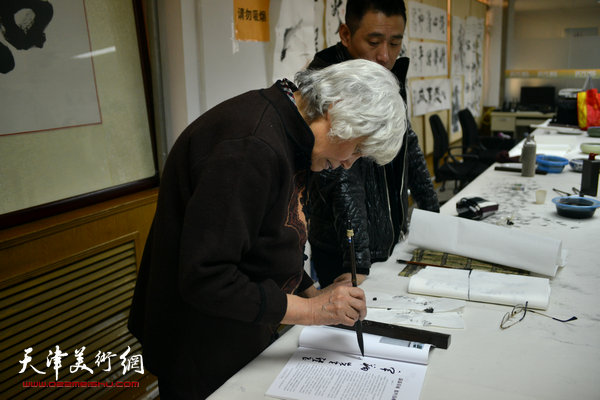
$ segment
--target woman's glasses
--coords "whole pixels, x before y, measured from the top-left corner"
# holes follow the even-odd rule
[[[556,318],[546,314],[528,308],[528,301],[523,304],[514,305],[513,309],[505,314],[500,324],[500,329],[506,329],[522,321],[525,317],[528,311],[533,313],[547,317],[560,322],[567,322],[572,321],[578,318],[574,316],[568,319],[562,319]]]

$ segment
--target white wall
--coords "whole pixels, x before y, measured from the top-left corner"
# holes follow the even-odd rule
[[[187,103],[182,30],[183,25],[181,9],[181,2],[177,0],[159,0],[157,4],[158,14],[158,24],[161,58],[161,72],[162,76],[164,104],[165,134],[167,141],[167,153],[179,134],[187,125]]]
[[[273,42],[238,42],[233,40],[233,0],[158,0],[165,107],[165,116],[167,143],[169,149],[184,128],[202,113],[224,100],[249,90],[269,86],[272,73]],[[486,83],[483,100],[485,106],[501,106],[500,83],[504,78],[501,64],[502,56],[502,27],[503,11],[508,10],[509,26],[507,56],[507,69],[524,68],[558,68],[568,59],[554,50],[562,46],[559,40],[547,37],[564,31],[564,27],[587,26],[600,24],[599,6],[588,10],[563,10],[510,13],[514,10],[514,0],[510,1],[508,8],[503,8],[504,0],[490,0],[487,21],[489,40],[486,70]],[[522,84],[521,80],[509,79],[506,83],[506,98],[510,99]],[[279,15],[281,0],[271,0],[270,17]],[[532,40],[536,40],[545,46],[524,46]],[[583,68],[581,62],[575,66],[566,65],[562,68]],[[272,38],[274,35],[274,24],[270,22]],[[573,85],[582,84],[582,82],[568,82]],[[581,57],[574,53],[571,58]]]
[[[198,36],[201,47],[199,52],[204,70],[202,71],[201,82],[204,111],[225,100],[241,93],[269,85],[268,79],[269,69],[272,64],[272,42],[234,41],[233,36],[233,1],[195,0],[198,6],[197,17],[199,24]],[[276,4],[271,7],[271,16],[273,13],[273,9]],[[270,3],[278,3],[276,0]]]
[[[485,69],[486,79],[483,96],[483,106],[497,107],[501,105],[500,92],[500,83],[503,78],[502,63],[502,43],[503,21],[503,0],[491,0],[489,4],[489,8],[486,19],[486,25],[488,29],[488,43]]]
[[[600,69],[600,36],[566,37],[565,28],[581,28],[596,27],[600,33],[600,5],[593,2],[589,5],[576,7],[571,6],[566,0],[563,7],[541,10],[516,10],[511,6],[511,17],[509,18],[506,69],[537,69],[541,70],[554,69]],[[562,88],[579,88],[583,86],[585,78],[522,79],[512,78],[506,80],[505,100],[512,101],[519,98],[521,86],[535,86],[548,85],[555,86],[558,90]],[[593,80],[598,88],[600,76]],[[513,7],[516,0],[510,0]]]
[[[165,104],[165,116],[167,143],[169,149],[183,129],[200,115],[222,101],[249,90],[270,86],[270,82],[273,48],[272,42],[240,42],[233,40],[233,1],[211,0],[159,0],[159,23]],[[270,14],[279,15],[279,1],[271,1]]]

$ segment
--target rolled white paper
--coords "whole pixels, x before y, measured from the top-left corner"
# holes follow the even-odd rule
[[[468,219],[445,215],[418,209],[414,209],[412,214],[408,239],[409,244],[420,248],[449,253],[526,270],[548,276],[555,276],[558,267],[562,262],[562,240],[542,236],[532,233]]]
[[[428,266],[410,278],[408,292],[412,293],[454,298],[473,301],[509,305],[524,304],[528,301],[528,307],[542,309],[547,309],[551,292],[549,279],[545,278],[500,273],[475,270],[466,270]]]

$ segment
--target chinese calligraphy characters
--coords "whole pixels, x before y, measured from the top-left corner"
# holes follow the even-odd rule
[[[127,349],[119,356],[123,376],[131,371],[143,374],[144,370],[142,355],[138,354],[129,355],[131,348],[127,345]],[[52,368],[55,373],[56,380],[59,380],[59,371],[63,366],[63,361],[70,361],[69,353],[62,351],[59,345],[55,345],[54,350],[49,350],[46,360],[46,368]],[[87,371],[88,373],[93,374],[94,370],[86,365],[84,359],[84,355],[86,347],[82,347],[75,349],[71,357],[76,360],[69,366],[69,373],[75,373],[81,370]],[[117,354],[98,350],[94,362],[97,367],[107,365],[102,371],[111,371],[111,358],[117,357]],[[29,355],[34,351],[32,347],[24,349],[24,358],[18,362],[23,366],[18,373],[23,374],[29,366],[38,374],[46,375],[46,371],[41,371],[32,365],[33,358]]]

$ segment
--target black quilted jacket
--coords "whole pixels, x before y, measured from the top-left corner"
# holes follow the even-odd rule
[[[354,242],[358,273],[368,274],[372,262],[383,261],[389,257],[394,246],[408,231],[408,187],[419,208],[439,212],[439,204],[416,134],[409,125],[405,134],[402,148],[393,161],[385,166],[379,166],[369,159],[360,159],[348,170],[340,168],[311,175],[308,205],[310,219],[309,224],[309,241],[311,246],[313,263],[322,287],[326,286],[342,273],[350,271],[350,254],[346,233],[349,224],[354,232]],[[345,47],[340,43],[316,54],[308,68],[323,68],[329,65],[351,59]],[[408,58],[399,58],[392,70],[400,82],[402,98],[406,99],[405,80],[409,62]]]

